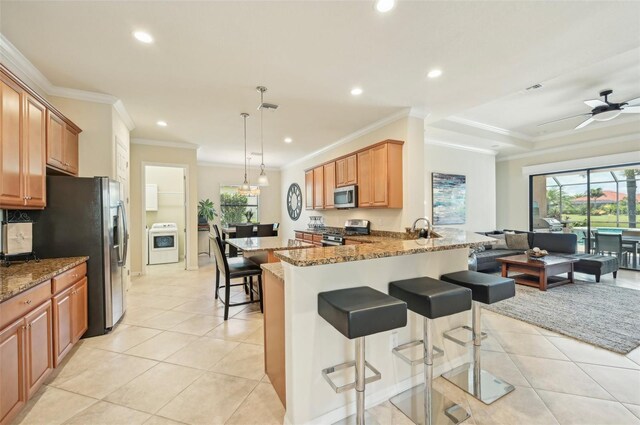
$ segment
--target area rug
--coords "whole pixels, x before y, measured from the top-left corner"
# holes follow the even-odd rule
[[[621,354],[626,354],[640,345],[640,291],[632,289],[592,282],[576,281],[576,283],[551,288],[544,292],[534,288],[516,284],[516,297],[495,304],[482,306],[488,310],[526,322]]]

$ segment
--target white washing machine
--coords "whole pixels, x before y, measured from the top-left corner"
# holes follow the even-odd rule
[[[179,261],[178,234],[178,229],[176,223],[154,223],[148,231],[148,264],[152,265],[155,264],[174,263]]]

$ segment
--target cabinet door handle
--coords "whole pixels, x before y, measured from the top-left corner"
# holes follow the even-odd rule
[[[28,300],[24,301],[24,303],[28,305],[32,304],[32,300]]]

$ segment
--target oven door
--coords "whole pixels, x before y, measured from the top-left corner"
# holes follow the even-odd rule
[[[334,241],[322,240],[322,246],[340,246],[344,244],[345,243],[337,242],[339,241]]]
[[[357,205],[357,186],[353,185],[334,189],[334,204],[335,208],[355,208]]]

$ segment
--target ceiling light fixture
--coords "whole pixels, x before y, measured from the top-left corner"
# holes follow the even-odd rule
[[[147,44],[152,44],[154,40],[152,36],[148,33],[143,31],[135,31],[133,34],[136,39],[141,42]]]
[[[388,12],[394,8],[395,6],[395,0],[376,0],[375,5],[376,10],[379,12],[384,13]]]
[[[160,120],[159,119],[156,124],[161,127],[167,127],[167,125],[168,125],[166,121]]]
[[[247,117],[249,117],[249,113],[241,113],[244,123],[244,180],[242,184],[238,189],[238,193],[242,195],[250,195],[251,189],[247,176],[247,140],[246,127]]]
[[[430,71],[429,72],[427,75],[429,78],[437,78],[441,76],[442,75],[442,71],[439,69],[434,69]]]
[[[260,92],[260,104],[258,108],[260,111],[260,130],[261,152],[261,163],[260,167],[261,171],[258,180],[258,186],[269,186],[269,181],[265,171],[264,156],[263,117],[263,110],[266,108],[273,109],[277,109],[277,105],[265,103],[263,98],[264,94],[267,90],[267,88],[263,86],[259,86],[255,88]]]
[[[356,87],[352,89],[350,93],[354,96],[358,96],[362,94],[363,92],[362,88],[358,87]]]
[[[285,137],[284,140],[285,143],[292,143],[293,141],[294,140],[290,137]]]

